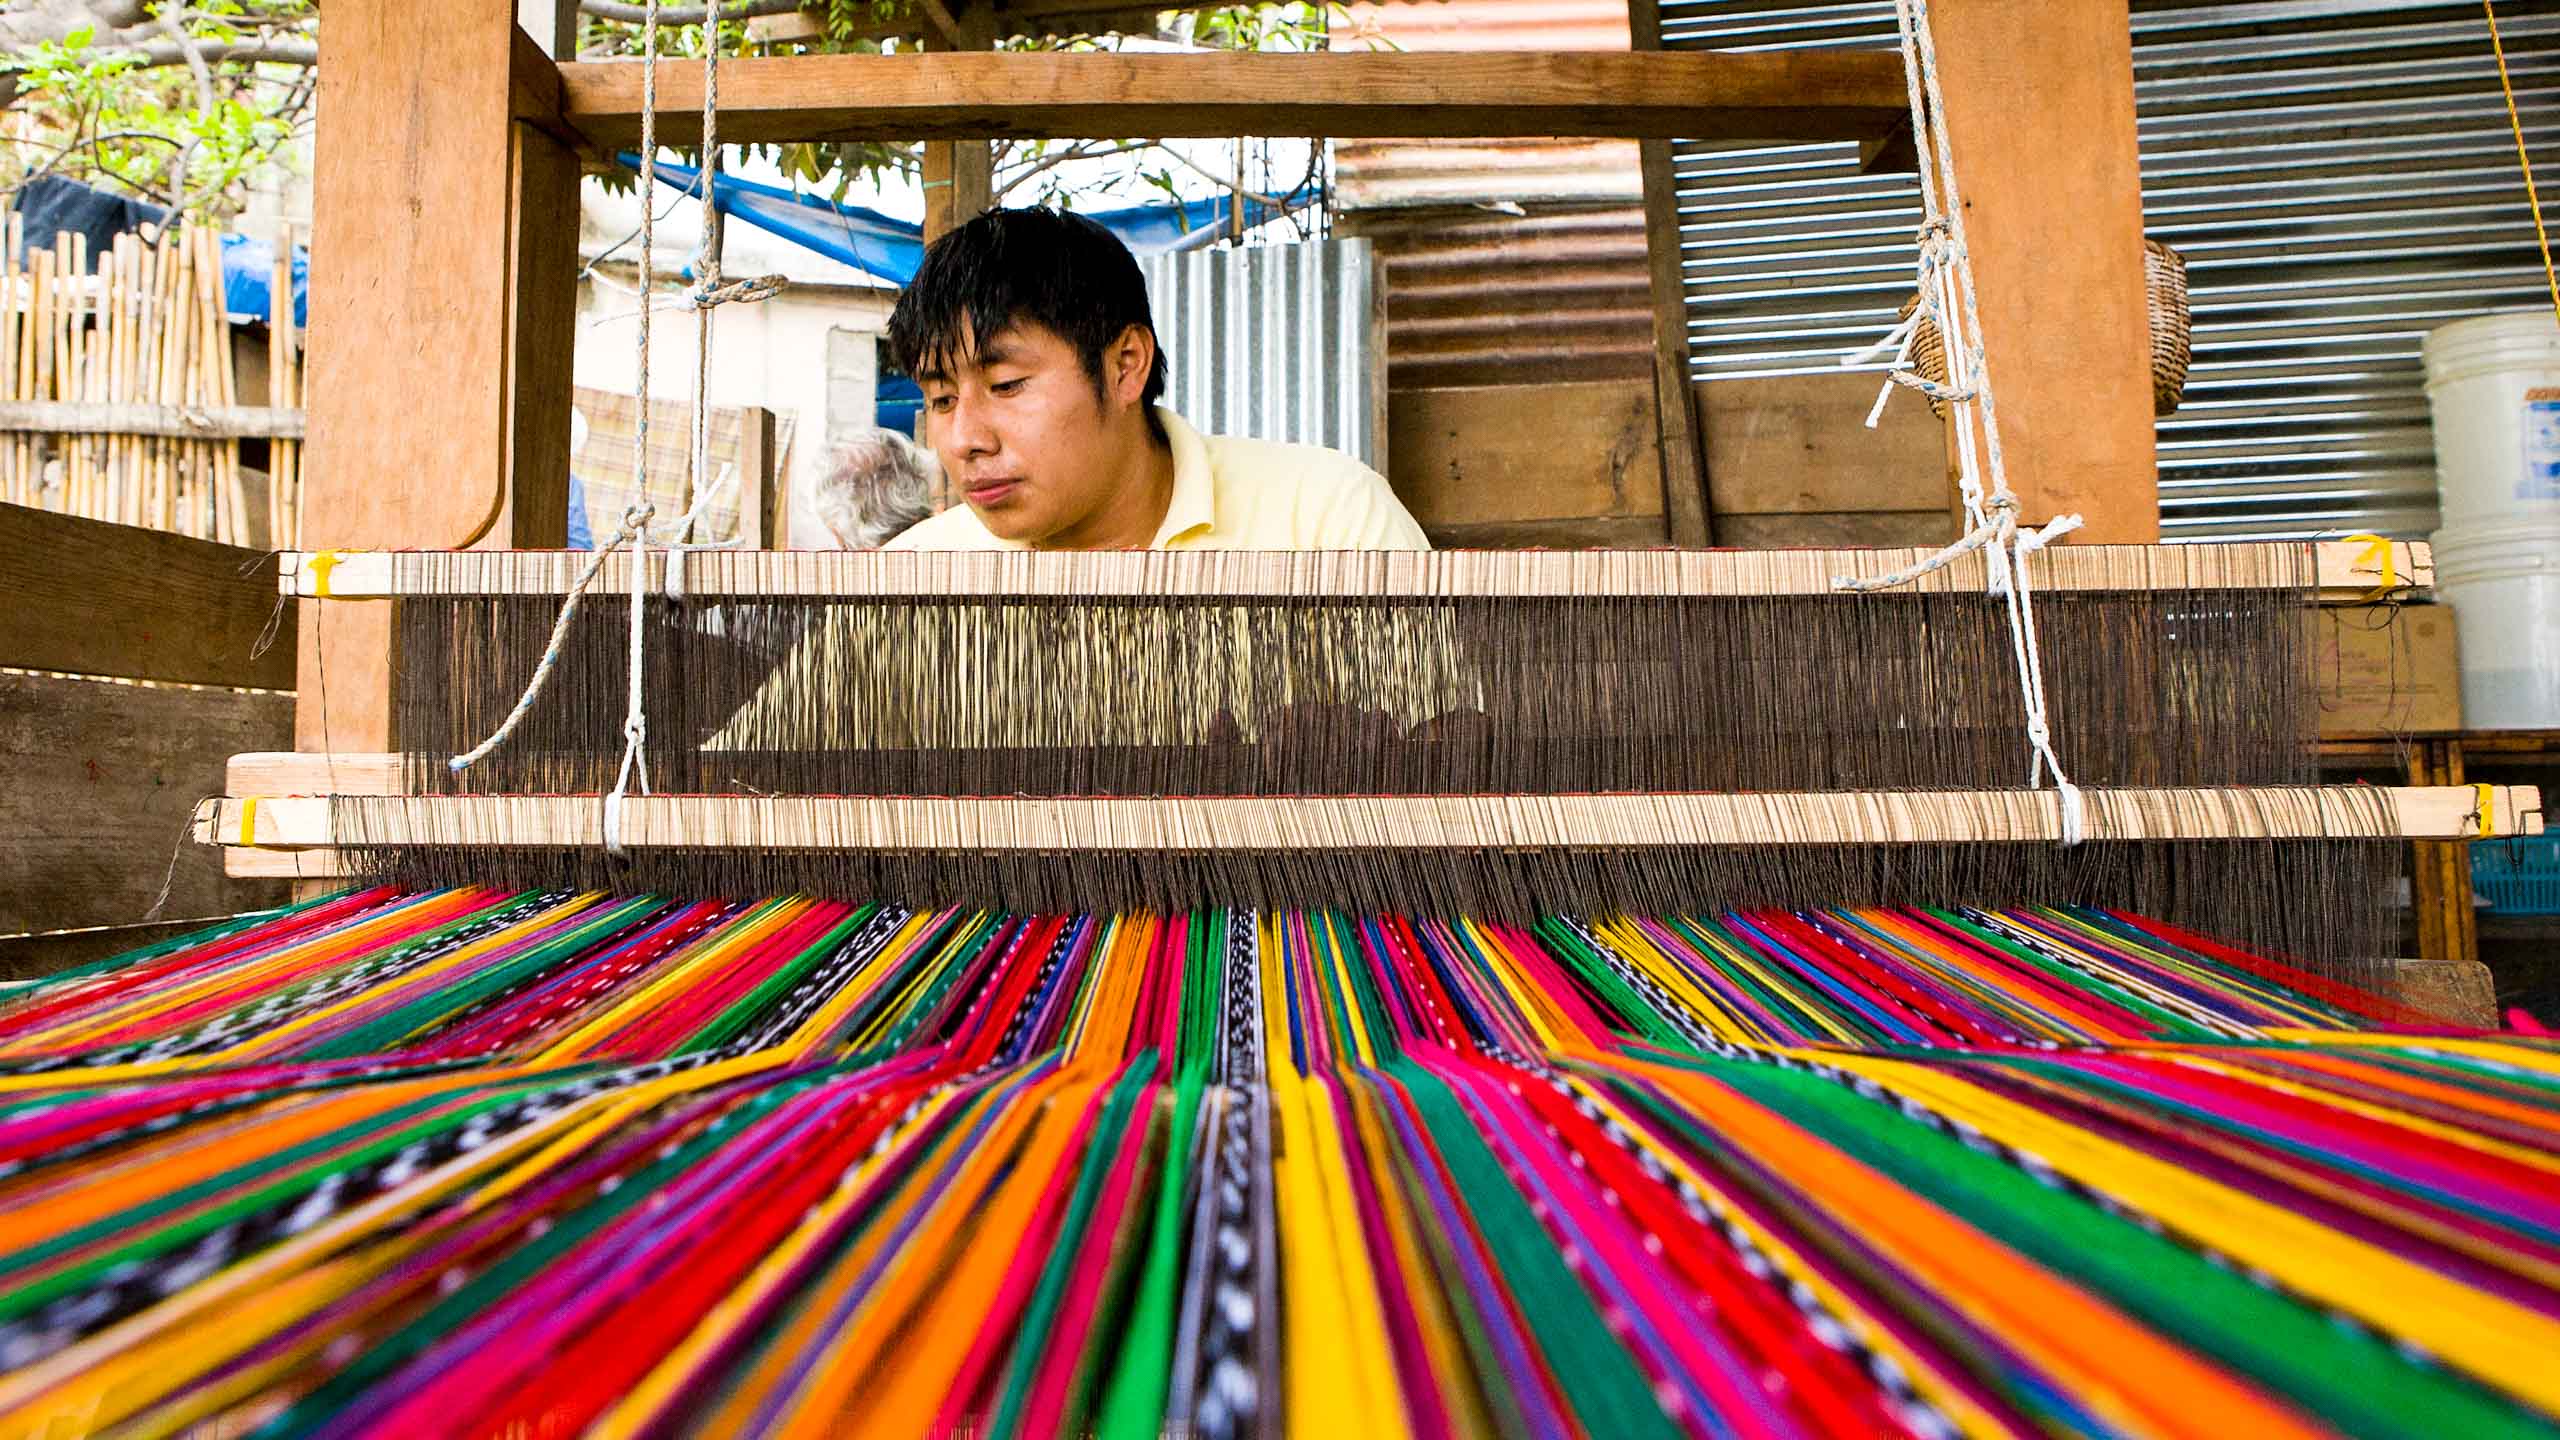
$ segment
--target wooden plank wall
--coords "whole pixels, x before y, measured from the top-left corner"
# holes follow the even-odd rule
[[[1570,384],[1396,390],[1390,400],[1390,481],[1436,543],[1453,546],[1650,547],[1671,543],[1656,433],[1656,384],[1647,378]],[[1899,396],[1875,431],[1862,426],[1879,382],[1874,376],[1843,374],[1710,382],[1693,387],[1703,423],[1716,543],[1742,547],[1940,544],[1954,535],[1943,496],[1943,426],[1915,396]]]
[[[166,880],[171,889],[162,916],[189,919],[280,903],[287,897],[283,882],[227,879],[217,850],[181,840],[197,800],[222,793],[225,763],[232,753],[290,748],[294,697],[283,693],[120,684],[105,680],[0,672],[0,771],[10,777],[0,796],[0,934],[141,922]]]

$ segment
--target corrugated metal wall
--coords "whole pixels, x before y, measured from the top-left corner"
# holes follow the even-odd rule
[[[1334,151],[1338,232],[1368,236],[1378,244],[1388,292],[1390,379],[1396,390],[1634,378],[1651,374],[1652,337],[1637,148],[1616,139],[1338,140]],[[1406,50],[1626,50],[1629,40],[1626,0],[1393,0],[1352,5],[1338,47],[1376,39]]]
[[[1386,469],[1384,342],[1375,253],[1366,239],[1338,239],[1155,256],[1141,260],[1156,326],[1170,365],[1166,402],[1204,432],[1324,445],[1355,456],[1382,472]]]
[[[2185,407],[2159,427],[2164,531],[2172,539],[2290,536],[2365,529],[2416,536],[2435,524],[2433,449],[2417,347],[2427,329],[2469,314],[2546,303],[2541,266],[2479,4],[2378,0],[2137,0],[2131,5],[2147,230],[2188,256],[2196,313],[2196,362]],[[1692,345],[1700,377],[1834,370],[1838,354],[1879,336],[1910,289],[1916,180],[1856,175],[1854,146],[1681,147],[1677,157]],[[1665,43],[1681,49],[1893,44],[1890,0],[1664,0]],[[2500,13],[2549,218],[2560,224],[2560,81],[2560,0],[2500,0]]]

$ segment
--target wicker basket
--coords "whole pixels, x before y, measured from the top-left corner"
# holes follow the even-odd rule
[[[2185,260],[2167,244],[2145,238],[2146,300],[2149,320],[2155,419],[2174,414],[2182,399],[2192,360],[2191,331],[2192,319]],[[1924,319],[1916,328],[1912,340],[1911,363],[1920,375],[1937,385],[1945,382],[1943,343],[1935,326]],[[1916,294],[1902,306],[1898,317],[1907,320],[1919,305]],[[1932,398],[1932,409],[1944,419],[1945,404]]]

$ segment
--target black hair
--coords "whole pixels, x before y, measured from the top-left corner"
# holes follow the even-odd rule
[[[1059,336],[1075,350],[1098,392],[1103,388],[1103,353],[1129,326],[1140,326],[1156,337],[1143,277],[1131,252],[1115,234],[1086,217],[1047,208],[992,209],[948,232],[933,243],[890,316],[887,337],[901,367],[918,378],[947,369],[959,355],[982,349],[996,333],[1015,323],[1034,322]],[[1149,419],[1166,385],[1168,366],[1159,337],[1153,365],[1141,398]]]

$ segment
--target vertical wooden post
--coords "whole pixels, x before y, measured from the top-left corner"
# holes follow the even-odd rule
[[[578,203],[576,159],[546,133],[514,118],[558,95],[557,66],[516,29],[514,0],[449,0],[422,41],[413,6],[390,0],[338,0],[332,8],[318,102],[312,249],[320,272],[309,301],[303,539],[312,548],[555,546],[565,542],[566,462]],[[392,633],[386,607],[317,601],[302,621],[297,736],[302,748],[388,749]]]
[[[776,472],[777,419],[771,409],[751,406],[741,409],[737,457],[739,509],[738,544],[747,549],[784,549],[783,522],[787,507],[780,502],[782,486]]]
[[[2129,27],[2122,0],[1937,0],[1930,6],[1954,164],[1966,203],[1964,215],[2009,481],[2030,524],[2076,510],[2088,521],[2076,538],[2093,543],[2149,543],[2160,536],[2142,245],[2142,211]]]
[[[1643,140],[1639,149],[1647,238],[1649,287],[1654,318],[1655,408],[1667,537],[1674,545],[1702,546],[1714,543],[1711,502],[1703,458],[1702,419],[1692,384],[1673,167],[1669,140]],[[1631,48],[1640,52],[1661,49],[1659,0],[1628,0]]]
[[[933,141],[925,144],[922,157],[922,179],[925,191],[924,240],[926,245],[992,206],[992,144],[982,141]],[[995,29],[990,0],[981,0],[955,13],[932,6],[924,43],[927,50],[985,50],[993,48]],[[947,34],[938,27],[943,16],[948,14],[953,26]]]

